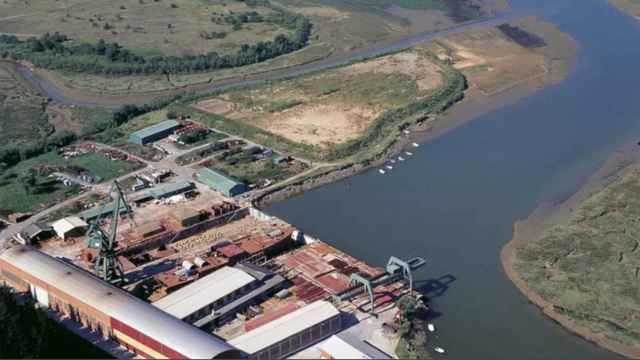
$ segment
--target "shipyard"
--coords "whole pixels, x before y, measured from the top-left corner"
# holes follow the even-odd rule
[[[384,266],[369,265],[253,206],[247,199],[247,187],[216,172],[193,171],[191,179],[180,178],[175,169],[144,169],[123,184],[115,181],[84,210],[44,222],[32,221],[13,237],[13,245],[0,256],[1,281],[34,299],[38,307],[48,310],[60,318],[73,321],[86,333],[103,338],[119,356],[211,358],[218,357],[283,358],[296,355],[311,357],[344,347],[345,338],[360,351],[392,358],[398,338],[397,300],[412,295],[412,271],[426,264],[423,258],[401,259],[391,256]],[[182,338],[200,342],[202,346],[183,348]]]

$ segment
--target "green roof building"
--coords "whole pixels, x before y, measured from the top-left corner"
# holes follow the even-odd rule
[[[82,212],[78,215],[80,218],[86,222],[90,222],[94,220],[99,217],[102,217],[106,215],[111,215],[113,211],[115,205],[114,201],[106,205],[98,205],[90,209],[86,210]],[[127,213],[127,207],[122,203],[119,210],[120,215]]]
[[[182,182],[170,183],[164,184],[153,188],[148,190],[148,194],[152,196],[155,199],[160,199],[183,193],[191,190],[195,188],[195,186],[192,182],[186,181],[180,181]]]
[[[198,181],[227,196],[232,197],[243,193],[247,191],[247,186],[243,183],[235,180],[217,171],[207,168],[202,168],[195,174]]]
[[[129,142],[136,144],[143,145],[155,141],[159,140],[168,136],[181,126],[176,120],[167,120],[153,125],[134,132],[129,135]]]

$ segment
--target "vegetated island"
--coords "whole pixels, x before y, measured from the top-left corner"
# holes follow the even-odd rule
[[[535,212],[525,221],[516,223],[513,240],[503,248],[501,256],[504,269],[508,276],[525,295],[547,315],[572,332],[607,349],[632,358],[640,357],[640,200],[640,169],[636,153],[633,163],[622,166],[615,164],[613,174],[609,163],[596,176],[595,184],[589,184],[564,203],[549,209]]]

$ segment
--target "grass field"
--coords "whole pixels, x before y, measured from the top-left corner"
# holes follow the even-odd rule
[[[110,42],[116,42],[141,54],[152,55],[177,55],[207,53],[214,50],[221,54],[235,51],[243,44],[272,40],[276,35],[288,33],[285,28],[268,22],[248,23],[237,29],[223,20],[224,15],[236,14],[253,11],[265,16],[272,13],[272,9],[262,6],[250,7],[244,1],[228,0],[151,0],[131,1],[121,0],[108,2],[79,0],[50,1],[46,0],[6,0],[0,3],[0,32],[22,36],[38,36],[46,32],[62,32],[77,41],[95,43],[100,39]],[[225,37],[208,39],[200,35],[204,32],[226,33]]]
[[[218,97],[199,101],[194,105],[197,109],[237,120],[283,137],[293,142],[325,148],[335,144],[343,143],[361,136],[377,117],[387,110],[404,106],[428,95],[441,84],[441,69],[426,52],[408,51],[301,78],[285,81],[248,90],[231,91]]]
[[[308,165],[298,161],[291,161],[288,163],[279,165],[273,164],[272,160],[273,156],[257,160],[247,151],[241,151],[222,158],[218,156],[204,162],[202,165],[226,174],[249,185],[263,185],[267,180],[273,183],[286,179],[308,169]]]
[[[567,316],[576,322],[625,345],[640,347],[640,223],[640,172],[636,170],[627,174],[603,190],[584,201],[574,213],[568,222],[551,228],[539,239],[526,243],[517,251],[516,269],[530,289],[555,306],[555,310]]]
[[[21,182],[21,175],[31,169],[37,169],[42,166],[74,166],[83,168],[93,175],[100,177],[102,181],[106,181],[121,176],[138,168],[136,164],[120,161],[112,161],[100,154],[86,154],[67,160],[53,151],[45,154],[23,161],[5,171],[0,177],[0,212],[6,213],[17,212],[27,212],[42,209],[81,192],[81,187],[67,187],[57,182],[53,178],[38,174],[36,177],[38,186],[36,190],[29,194]]]
[[[111,77],[57,72],[53,74],[58,81],[66,86],[104,94],[117,95],[168,90],[180,86],[202,83],[315,61],[333,55],[389,41],[412,32],[434,31],[452,24],[451,20],[443,19],[442,10],[448,7],[437,1],[415,2],[403,0],[342,2],[331,0],[280,0],[271,2],[288,10],[303,14],[310,19],[313,25],[311,40],[308,46],[295,52],[259,63],[232,69],[224,69],[212,72],[196,74],[161,76],[160,75]],[[399,14],[385,11],[385,7],[392,4],[403,6],[418,7],[421,15],[417,17],[409,16],[411,12]]]
[[[24,80],[15,72],[15,65],[7,62],[0,61],[0,133],[7,138],[12,139],[12,143],[22,143],[35,141],[42,141],[48,137],[54,130],[53,126],[48,122],[45,112],[46,106],[46,99],[42,97]]]

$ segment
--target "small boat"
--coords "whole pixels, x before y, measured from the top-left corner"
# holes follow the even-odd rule
[[[439,353],[442,354],[446,353],[445,352],[445,350],[443,348],[439,347],[434,347],[434,350]]]
[[[402,131],[405,133],[403,134],[407,134],[407,135],[411,133],[409,132],[411,131],[407,130]]]
[[[381,169],[379,169],[379,173],[381,174],[385,174],[386,173],[385,170]]]
[[[408,156],[412,156],[414,154],[411,152],[407,151],[404,153]]]
[[[432,332],[436,331],[435,330],[435,326],[433,324],[429,323],[427,326],[429,331]]]
[[[396,162],[394,159],[391,159],[390,161],[392,164]]]
[[[419,144],[414,142],[411,144],[415,147],[419,147]]]
[[[384,166],[389,170],[392,170],[394,168],[392,166],[388,165]]]
[[[404,161],[406,160],[402,157],[398,157],[398,160],[400,161]]]

